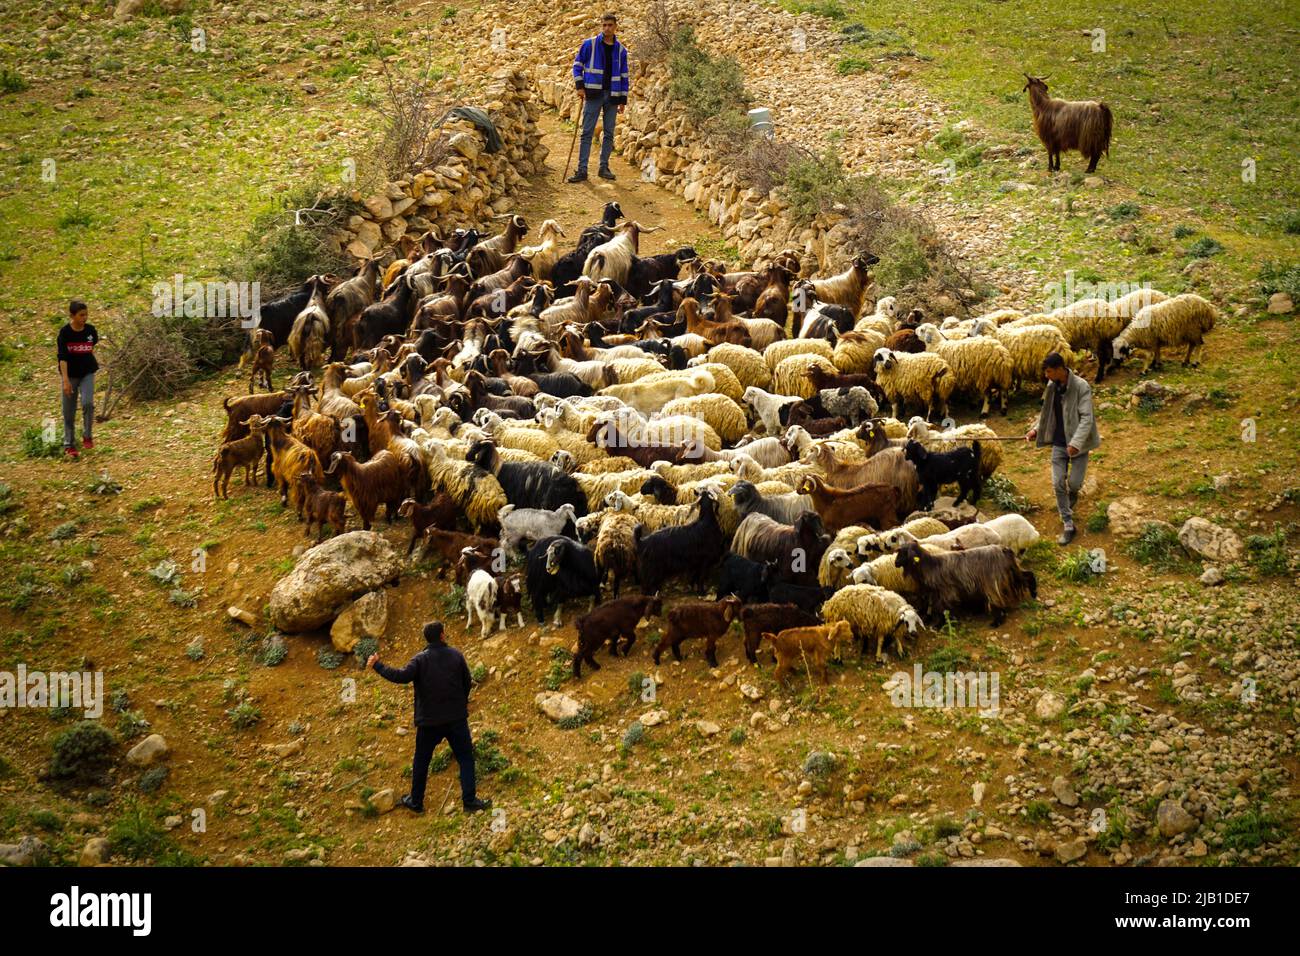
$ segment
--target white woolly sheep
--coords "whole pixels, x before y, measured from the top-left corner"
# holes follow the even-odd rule
[[[990,398],[995,394],[999,400],[1001,413],[1005,415],[1008,397],[1012,384],[1014,366],[1010,352],[995,338],[987,336],[957,339],[949,339],[932,324],[926,322],[916,329],[917,336],[925,343],[927,351],[939,355],[947,363],[955,378],[953,391],[963,393],[981,402],[980,418],[986,417],[990,409]]]
[[[706,355],[708,362],[723,364],[729,367],[742,387],[756,386],[765,390],[771,383],[771,369],[764,360],[762,354],[755,349],[731,343],[721,343],[710,348]]]
[[[817,355],[830,362],[833,356],[832,346],[824,339],[818,339],[788,339],[775,342],[763,350],[763,357],[769,368],[774,371],[781,362],[794,355]]]
[[[859,329],[839,335],[833,350],[832,360],[839,372],[847,374],[864,374],[870,372],[872,359],[876,350],[884,345],[887,336],[878,331],[867,329]]]
[[[898,419],[901,409],[908,403],[922,405],[928,418],[947,415],[949,398],[957,381],[945,359],[934,353],[901,353],[882,348],[875,353],[873,360],[876,382],[891,403],[893,417]]]
[[[808,378],[808,370],[816,366],[831,375],[838,373],[830,358],[818,355],[805,353],[793,355],[781,361],[773,371],[773,387],[779,393],[785,395],[795,395],[802,399],[808,399],[817,394],[817,388]]]
[[[990,335],[1003,344],[1013,358],[1013,382],[1017,386],[1025,382],[1040,382],[1042,378],[1042,361],[1050,352],[1058,352],[1069,363],[1076,359],[1064,334],[1057,326],[1045,323],[1026,325],[1013,324],[997,327],[980,320],[975,324],[975,335]]]
[[[1203,347],[1205,335],[1214,328],[1219,313],[1212,303],[1193,293],[1184,293],[1167,300],[1150,305],[1139,311],[1127,328],[1112,341],[1116,364],[1122,362],[1136,349],[1148,350],[1153,354],[1144,371],[1161,367],[1160,353],[1163,347],[1174,348],[1185,345],[1187,350],[1182,365],[1200,366],[1192,361],[1194,353]]]
[[[1041,537],[1032,524],[1020,514],[1008,513],[983,522],[983,526],[995,532],[998,536],[1002,546],[1010,548],[1020,556]]]
[[[642,414],[649,416],[674,399],[710,392],[715,388],[713,375],[706,371],[691,369],[675,372],[660,372],[626,385],[607,386],[601,393],[618,398]]]
[[[526,550],[520,547],[522,542],[534,543],[546,537],[561,535],[568,524],[576,521],[574,504],[566,503],[553,511],[535,508],[518,508],[512,504],[507,504],[498,511],[497,519],[501,529],[500,542],[507,555],[521,554]]]
[[[871,584],[852,584],[837,591],[822,607],[823,621],[845,621],[851,626],[864,651],[869,640],[875,640],[875,658],[878,663],[884,663],[882,649],[885,641],[892,638],[897,655],[901,658],[905,651],[902,635],[905,633],[916,639],[924,627],[915,609],[903,598],[893,591]]]
[[[699,395],[676,399],[664,405],[662,411],[665,416],[688,415],[698,418],[708,424],[726,444],[732,444],[745,435],[749,428],[747,417],[743,409],[728,396],[718,393],[706,393]]]
[[[743,394],[743,401],[751,407],[769,436],[780,434],[782,427],[780,419],[780,412],[783,407],[796,403],[801,400],[798,396],[777,395],[755,386],[748,386]]]

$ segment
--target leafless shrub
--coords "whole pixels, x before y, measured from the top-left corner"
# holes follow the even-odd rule
[[[632,59],[637,63],[648,64],[663,62],[667,59],[680,25],[672,17],[664,0],[653,0],[646,7],[641,20],[642,26],[632,37],[628,44]]]
[[[805,148],[786,141],[771,139],[757,133],[750,133],[740,144],[732,156],[731,166],[742,179],[760,192],[767,193],[785,183],[791,164],[813,158],[813,154]]]
[[[435,47],[431,39],[419,65],[412,71],[381,56],[379,60],[383,81],[383,96],[370,104],[383,117],[380,135],[372,147],[366,168],[391,180],[440,163],[449,153],[448,137],[442,130],[442,124],[448,112],[456,103],[456,97],[448,90],[439,86],[434,61]],[[380,45],[376,36],[375,47]]]

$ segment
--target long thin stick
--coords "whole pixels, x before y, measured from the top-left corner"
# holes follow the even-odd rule
[[[446,801],[449,796],[453,786],[457,781],[457,777],[453,776],[449,783],[442,799],[440,802],[438,811],[440,814],[444,811]]]
[[[578,133],[580,122],[574,126],[573,135],[566,165],[562,177],[562,181],[567,180],[570,163],[571,163]]]

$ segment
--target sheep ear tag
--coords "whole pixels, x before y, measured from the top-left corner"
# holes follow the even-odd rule
[[[920,558],[918,557],[914,557],[913,559],[914,563],[920,563]]]

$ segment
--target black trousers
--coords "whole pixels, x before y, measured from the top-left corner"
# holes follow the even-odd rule
[[[411,794],[412,800],[417,806],[423,806],[429,766],[431,759],[436,748],[445,738],[448,742],[458,766],[463,803],[468,804],[476,798],[476,786],[474,753],[468,718],[450,723],[417,727],[412,774]]]

